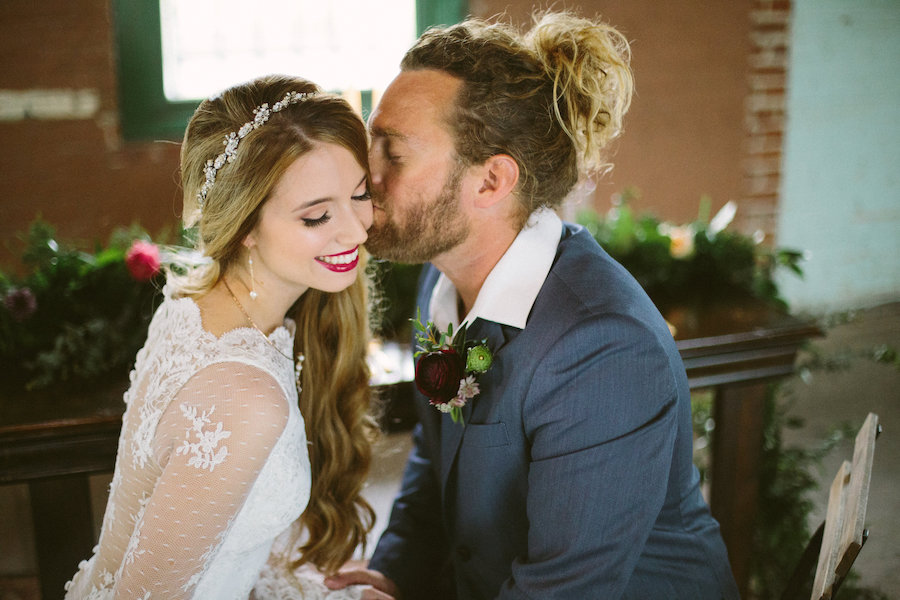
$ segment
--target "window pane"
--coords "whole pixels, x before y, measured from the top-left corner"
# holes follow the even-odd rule
[[[160,0],[164,93],[172,101],[204,98],[233,84],[265,74],[282,73],[306,77],[328,90],[350,90],[383,89],[398,71],[400,59],[416,37],[415,0],[269,0],[263,3],[244,0]]]

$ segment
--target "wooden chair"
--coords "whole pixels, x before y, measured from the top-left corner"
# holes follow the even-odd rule
[[[852,463],[844,460],[831,485],[825,520],[819,527],[809,542],[781,599],[786,600],[799,600],[808,597],[812,600],[831,600],[846,576],[869,535],[864,525],[874,453],[875,441],[881,430],[876,413],[869,413],[855,440]],[[809,595],[808,578],[814,560],[816,565],[811,596]]]

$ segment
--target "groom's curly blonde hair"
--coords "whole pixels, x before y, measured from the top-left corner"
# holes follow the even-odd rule
[[[557,207],[578,181],[580,175],[591,175],[609,169],[606,155],[608,143],[620,134],[633,91],[629,44],[624,36],[610,25],[564,12],[537,13],[533,27],[523,34],[506,23],[470,19],[455,26],[427,30],[400,62],[403,70],[436,69],[463,80],[447,124],[454,133],[457,154],[466,165],[481,164],[494,154],[507,154],[515,159],[521,172],[516,192],[520,202],[521,225],[537,207]]]

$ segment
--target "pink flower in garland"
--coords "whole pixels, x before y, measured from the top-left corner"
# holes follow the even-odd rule
[[[125,263],[132,277],[138,281],[147,281],[153,278],[160,270],[160,254],[159,249],[155,244],[141,240],[135,240],[125,256]]]

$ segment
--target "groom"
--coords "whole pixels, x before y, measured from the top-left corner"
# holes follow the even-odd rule
[[[403,59],[401,74],[388,87],[372,116],[371,185],[377,212],[367,245],[374,255],[402,262],[426,262],[417,299],[423,317],[445,330],[447,323],[469,322],[469,339],[485,339],[493,354],[493,366],[478,377],[480,393],[463,408],[464,426],[417,397],[420,422],[414,430],[414,445],[390,520],[366,570],[347,571],[327,580],[333,589],[360,582],[375,586],[365,597],[411,600],[490,599],[737,598],[720,532],[699,492],[697,471],[693,466],[689,391],[683,365],[664,320],[635,281],[581,227],[561,222],[552,210],[573,186],[583,157],[539,95],[553,88],[551,80],[535,95],[512,88],[540,71],[522,49],[523,39],[471,22],[425,33]]]

